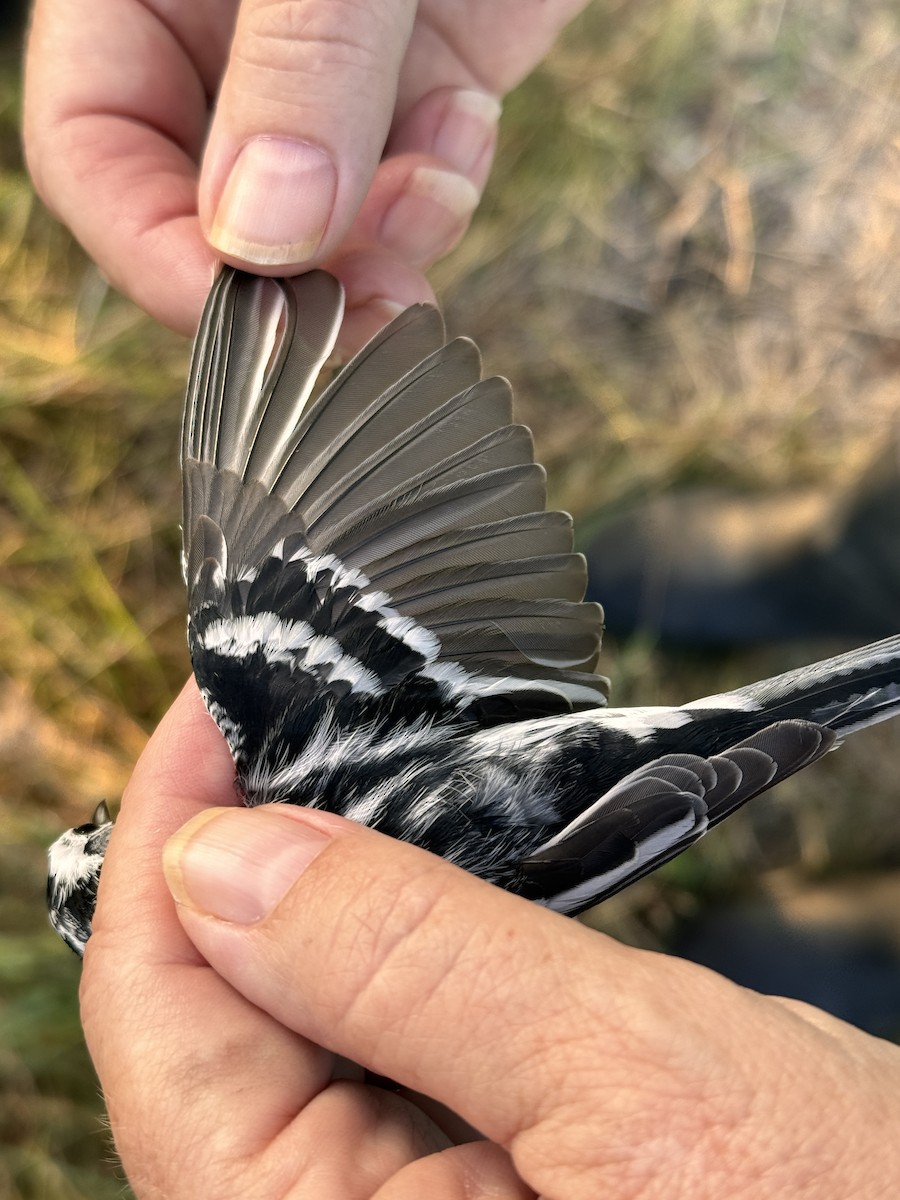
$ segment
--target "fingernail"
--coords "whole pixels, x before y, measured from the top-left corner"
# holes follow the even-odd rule
[[[306,142],[266,136],[250,140],[241,149],[225,185],[209,235],[209,241],[220,252],[262,265],[288,264],[308,260],[318,248],[330,217],[337,186],[337,173],[333,162],[325,150]]]
[[[433,153],[447,162],[463,175],[469,175],[475,169],[485,152],[494,141],[501,112],[501,105],[497,99],[484,92],[465,89],[460,89],[453,92],[435,136],[432,148]]]
[[[465,227],[479,200],[479,191],[472,182],[456,172],[421,166],[410,173],[405,191],[389,208],[382,222],[379,238],[385,246],[401,255],[415,266],[426,266],[449,248]]]
[[[163,865],[168,886],[177,902],[219,918],[239,924],[251,924],[261,919],[277,905],[300,875],[331,840],[328,834],[307,824],[274,805],[250,810],[231,808],[206,810],[192,819],[164,846]]]

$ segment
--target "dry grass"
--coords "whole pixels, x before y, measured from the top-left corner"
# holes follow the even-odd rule
[[[444,273],[455,320],[478,333],[493,359],[514,376],[527,416],[538,431],[559,492],[581,514],[640,490],[704,477],[762,489],[857,469],[875,441],[895,436],[896,419],[898,202],[897,29],[884,4],[863,4],[829,19],[815,6],[732,2],[696,5],[666,15],[659,4],[629,4],[607,17],[592,10],[593,38],[573,40],[542,81],[541,109],[553,131],[556,162],[544,169],[547,134],[522,95],[510,108],[500,176],[479,227]],[[531,217],[515,220],[508,208],[518,203]]]
[[[496,176],[474,230],[434,278],[452,330],[477,336],[490,368],[510,375],[551,475],[552,499],[585,518],[635,497],[701,480],[755,492],[798,483],[839,487],[897,435],[899,342],[895,306],[900,264],[897,16],[887,0],[824,7],[809,0],[723,0],[715,5],[634,0],[591,9],[542,71],[508,101]],[[0,1194],[54,1200],[122,1194],[97,1129],[95,1088],[79,1040],[73,1000],[78,969],[45,931],[42,911],[43,847],[60,828],[83,818],[99,797],[117,797],[145,737],[187,672],[177,554],[178,490],[175,450],[187,347],[106,292],[80,253],[33,200],[16,155],[16,75],[8,66],[0,81],[0,819],[4,828],[0,1016],[7,1031],[0,1057]],[[895,783],[898,730],[882,726],[797,781],[671,871],[610,907],[606,920],[640,940],[701,897],[741,886],[772,857],[812,874],[900,860]],[[683,699],[794,665],[823,648],[799,647],[714,658],[666,657],[639,638],[607,650],[604,663],[621,702]]]

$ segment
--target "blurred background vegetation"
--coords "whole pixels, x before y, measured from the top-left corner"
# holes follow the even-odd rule
[[[591,6],[540,70],[506,104],[496,172],[475,225],[459,249],[432,276],[452,331],[477,337],[489,369],[510,376],[551,478],[551,498],[589,529],[625,503],[698,484],[718,484],[746,496],[849,486],[897,437],[900,262],[900,13],[890,0],[821,4],[811,0],[611,0]],[[97,1086],[82,1046],[76,1010],[78,964],[47,929],[43,908],[45,847],[62,829],[85,819],[99,798],[117,799],[142,744],[188,672],[179,568],[177,434],[188,347],[113,294],[32,195],[20,158],[19,42],[10,35],[0,56],[0,967],[0,1197],[99,1200],[128,1193],[104,1134]],[[897,728],[887,724],[854,739],[840,754],[786,784],[665,872],[605,906],[597,922],[642,945],[665,945],[697,915],[755,892],[804,922],[842,922],[849,911],[891,937],[898,896],[888,873],[900,859]],[[665,653],[645,635],[607,642],[601,668],[613,677],[616,702],[667,702],[720,690],[842,648],[820,643],[701,653]]]

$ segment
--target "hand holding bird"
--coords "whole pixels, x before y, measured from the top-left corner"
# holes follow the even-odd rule
[[[592,673],[600,645],[601,609],[583,602],[585,563],[571,548],[571,522],[565,514],[544,512],[543,471],[533,463],[529,430],[511,423],[510,388],[500,379],[481,380],[478,350],[465,338],[446,343],[437,311],[417,305],[394,320],[311,402],[311,394],[340,326],[342,295],[336,280],[321,271],[286,280],[260,279],[224,268],[210,295],[196,342],[182,428],[184,566],[188,590],[188,640],[199,690],[232,751],[240,793],[248,806],[278,802],[325,809],[422,847],[473,873],[560,912],[577,913],[666,862],[755,795],[819,758],[843,737],[900,711],[900,635],[763,682],[675,707],[607,708],[605,680]],[[70,831],[51,849],[50,906],[52,922],[76,952],[84,950],[108,826]]]
[[[633,949],[501,890],[421,850],[329,813],[288,805],[240,806],[231,756],[191,682],[174,704],[144,752],[124,798],[102,884],[96,926],[85,956],[80,999],[86,1038],[107,1098],[111,1128],[126,1172],[138,1197],[252,1196],[256,1200],[309,1195],[319,1200],[470,1199],[473,1193],[514,1200],[542,1195],[581,1200],[607,1195],[659,1200],[688,1195],[708,1200],[744,1194],[763,1200],[878,1196],[900,1173],[895,1129],[900,1121],[900,1051],[806,1005],[754,994],[688,962]]]

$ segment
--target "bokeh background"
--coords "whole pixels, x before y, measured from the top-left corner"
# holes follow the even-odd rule
[[[827,556],[834,524],[865,482],[893,468],[900,410],[900,12],[891,0],[685,0],[611,0],[593,3],[546,63],[506,104],[496,172],[471,233],[432,277],[452,331],[477,337],[490,370],[509,375],[550,477],[551,501],[574,512],[586,547],[625,510],[672,497],[721,495],[741,515],[706,538],[715,553],[751,555],[800,524]],[[0,1197],[103,1200],[128,1194],[105,1134],[97,1084],[82,1046],[76,1008],[79,965],[47,929],[43,906],[45,847],[62,829],[85,819],[100,798],[115,801],[147,736],[188,673],[179,569],[177,434],[188,347],[113,294],[31,193],[18,147],[20,39],[10,21],[0,60]],[[888,1037],[900,1033],[900,986],[897,982],[900,838],[900,729],[889,723],[857,737],[838,754],[761,799],[688,856],[603,907],[594,921],[636,944],[686,950],[763,986],[809,994]],[[676,701],[724,689],[846,647],[847,635],[759,644],[667,647],[650,627],[608,637],[602,663],[619,703]],[[853,580],[866,593],[865,554]]]

